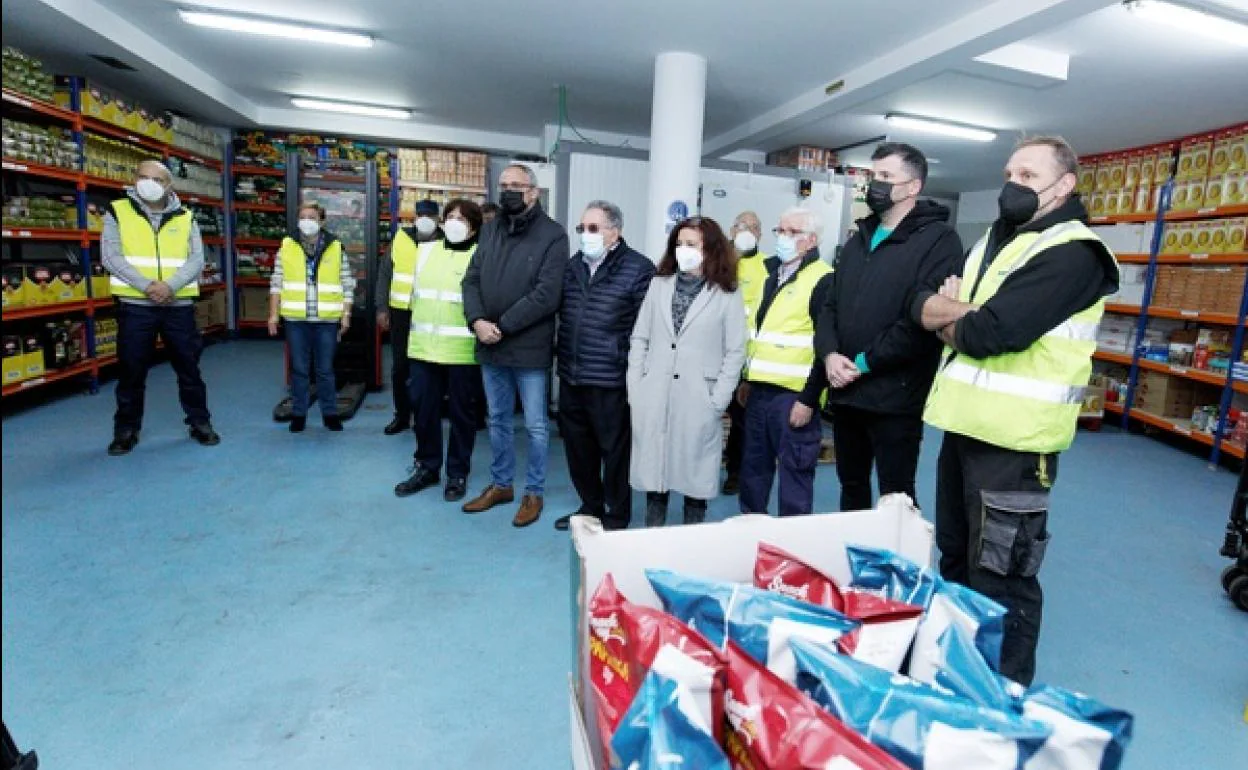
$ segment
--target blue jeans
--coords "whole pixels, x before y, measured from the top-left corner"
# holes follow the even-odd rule
[[[528,466],[525,493],[542,496],[545,487],[549,434],[547,415],[547,370],[542,368],[520,368],[483,365],[482,370],[489,415],[488,421],[493,460],[491,467],[492,484],[501,487],[512,487],[515,475],[514,420],[515,394],[519,391],[529,441],[528,454]]]
[[[306,417],[309,407],[310,372],[315,364],[318,399],[323,418],[337,415],[337,399],[334,369],[334,360],[339,324],[333,321],[325,322],[295,321],[287,320],[283,322],[290,353],[292,415],[296,417]]]

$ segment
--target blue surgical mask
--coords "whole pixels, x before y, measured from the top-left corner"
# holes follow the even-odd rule
[[[797,239],[791,235],[781,235],[777,237],[776,246],[776,255],[780,260],[782,264],[786,264],[792,261],[798,255],[797,246]]]

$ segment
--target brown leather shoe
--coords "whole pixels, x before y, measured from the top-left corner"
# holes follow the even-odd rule
[[[543,507],[543,498],[532,494],[526,494],[523,498],[520,508],[513,521],[513,526],[519,528],[526,527],[536,522],[540,517]]]
[[[463,512],[472,514],[484,512],[498,505],[513,502],[515,493],[511,487],[499,487],[490,483],[479,496],[467,503],[462,508]]]

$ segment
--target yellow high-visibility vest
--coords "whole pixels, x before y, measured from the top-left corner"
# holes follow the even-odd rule
[[[745,373],[746,381],[772,384],[794,391],[801,391],[805,386],[816,357],[814,347],[815,326],[809,307],[815,287],[822,278],[832,272],[830,266],[820,260],[800,269],[795,279],[779,290],[760,326],[751,319]]]
[[[747,258],[738,258],[738,289],[742,294],[748,326],[752,328],[756,325],[756,314],[761,303],[768,274],[765,263],[767,256],[760,252],[754,256]]]
[[[189,258],[193,214],[185,208],[166,216],[157,233],[153,230],[150,220],[130,198],[123,198],[113,202],[110,207],[119,228],[122,256],[142,276],[153,281],[169,281]],[[110,279],[111,294],[117,297],[146,298],[146,294],[113,275]],[[198,277],[176,292],[176,298],[188,299],[199,297]]]
[[[389,306],[396,309],[407,310],[410,306],[415,273],[418,260],[428,254],[437,244],[432,241],[417,244],[406,231],[400,228],[394,238],[390,248],[390,256],[393,267],[389,296]]]
[[[467,324],[463,306],[462,286],[463,276],[478,245],[465,250],[452,250],[444,242],[430,243],[431,249],[422,252],[414,271],[414,288],[411,295],[411,329],[408,340],[408,358],[435,363],[453,365],[475,364],[475,337]]]
[[[277,258],[281,261],[283,276],[281,291],[280,313],[282,318],[294,320],[305,320],[308,316],[307,255],[299,242],[289,236],[283,239]],[[344,308],[344,294],[341,279],[341,267],[343,254],[341,241],[335,239],[324,250],[317,269],[316,295],[317,305],[317,320],[328,321],[341,319]]]
[[[1092,366],[1098,327],[1104,311],[1103,299],[1070,317],[1023,351],[979,360],[946,348],[944,358],[948,363],[938,372],[925,409],[924,420],[932,426],[1010,450],[1046,454],[1067,450],[1073,441]],[[993,297],[1009,276],[1049,248],[1079,240],[1092,241],[1113,257],[1110,251],[1091,230],[1079,221],[1068,221],[1042,231],[1019,234],[997,255],[975,288],[973,277],[978,276],[987,249],[988,235],[981,239],[968,257],[960,300],[979,306]]]

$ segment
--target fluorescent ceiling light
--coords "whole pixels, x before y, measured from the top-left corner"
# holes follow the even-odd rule
[[[179,10],[179,14],[185,22],[196,26],[276,37],[362,48],[371,47],[374,41],[371,36],[307,26],[283,23],[222,14],[196,11]]]
[[[363,116],[396,119],[411,119],[412,111],[407,109],[377,106],[299,97],[292,97],[292,103],[298,108],[310,110],[335,112]]]
[[[1205,10],[1198,10],[1192,7],[1154,0],[1130,0],[1125,5],[1131,12],[1145,19],[1196,34],[1243,46],[1248,46],[1248,24],[1241,23]]]
[[[888,122],[899,127],[981,142],[992,142],[996,137],[996,133],[990,130],[938,120],[894,113],[889,113],[885,117]]]

